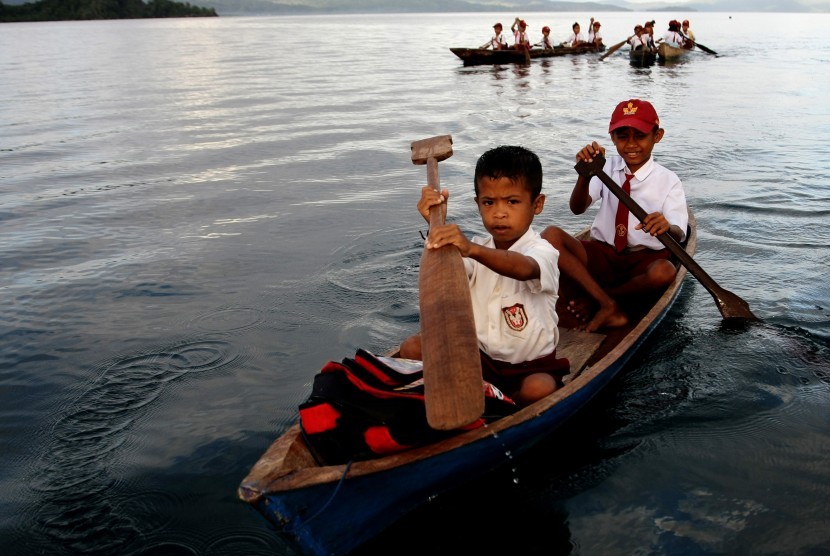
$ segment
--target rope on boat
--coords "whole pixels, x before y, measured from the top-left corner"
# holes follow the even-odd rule
[[[320,515],[332,503],[339,491],[345,481],[347,475],[354,460],[347,462],[344,471],[337,485],[329,498],[312,516],[305,520],[303,524],[307,524],[308,523]]]

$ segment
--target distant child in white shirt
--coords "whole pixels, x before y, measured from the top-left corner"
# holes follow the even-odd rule
[[[494,34],[489,41],[479,48],[491,48],[494,50],[501,50],[509,48],[506,37],[502,33],[503,28],[502,23],[498,22],[493,26],[494,30]]]
[[[581,32],[581,28],[579,23],[575,22],[572,26],[572,33],[565,43],[567,45],[571,47],[584,46],[586,43],[584,36]]]
[[[600,22],[594,20],[594,18],[591,18],[588,34],[587,42],[596,47],[601,47],[603,44],[602,36],[600,32],[600,28],[601,26]]]

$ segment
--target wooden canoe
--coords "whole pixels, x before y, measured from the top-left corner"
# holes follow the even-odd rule
[[[657,53],[658,57],[661,61],[674,61],[686,57],[691,51],[686,49],[670,46],[664,42],[659,44]]]
[[[511,459],[553,432],[611,382],[662,321],[680,292],[687,270],[680,265],[676,279],[662,294],[639,300],[635,307],[627,309],[631,318],[629,325],[600,334],[578,331],[569,311],[561,310],[559,356],[571,359],[571,373],[564,378],[565,386],[547,397],[489,424],[425,446],[388,456],[341,465],[321,466],[316,463],[303,439],[299,425],[292,426],[267,449],[238,487],[239,498],[255,507],[277,530],[283,538],[305,555],[340,555],[349,553],[433,497],[509,463]],[[688,239],[683,246],[691,256],[696,247],[695,220],[690,210]],[[560,298],[562,308],[569,300]],[[580,236],[587,237],[587,229]]]
[[[529,58],[534,59],[601,52],[605,50],[605,45],[599,47],[589,46],[572,47],[556,46],[552,49],[543,49],[533,48],[528,51],[526,56],[525,51],[512,49],[498,50],[475,48],[449,48],[455,55],[462,60],[465,66],[494,64],[527,63]]]
[[[646,48],[640,48],[636,49],[629,50],[629,58],[632,66],[641,67],[646,67],[652,65],[656,62],[657,54],[651,50]]]

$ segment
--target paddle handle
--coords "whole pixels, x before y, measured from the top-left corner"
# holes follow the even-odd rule
[[[751,311],[746,301],[731,292],[720,287],[667,231],[655,236],[677,259],[712,295],[723,317],[758,320]],[[647,215],[646,211],[638,204],[604,171],[605,158],[599,155],[594,157],[592,162],[580,161],[575,166],[576,171],[584,177],[597,176],[606,186],[629,210],[642,223]]]
[[[429,157],[426,164],[427,170],[427,185],[440,193],[439,178],[438,161],[433,157]],[[445,203],[440,205],[434,205],[430,208],[429,215],[429,226],[440,225],[445,224]]]

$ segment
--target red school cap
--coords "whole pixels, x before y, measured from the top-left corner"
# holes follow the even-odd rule
[[[492,28],[503,28],[502,23],[498,22],[492,26],[494,27]]]
[[[689,20],[684,20],[682,23],[682,25],[689,26]]]
[[[542,28],[542,32],[548,31],[549,33],[550,29],[548,26],[545,26]]]
[[[644,133],[648,133],[652,132],[654,127],[660,124],[656,111],[650,102],[638,99],[630,99],[619,103],[613,111],[609,127],[609,134],[620,127],[632,127]]]

